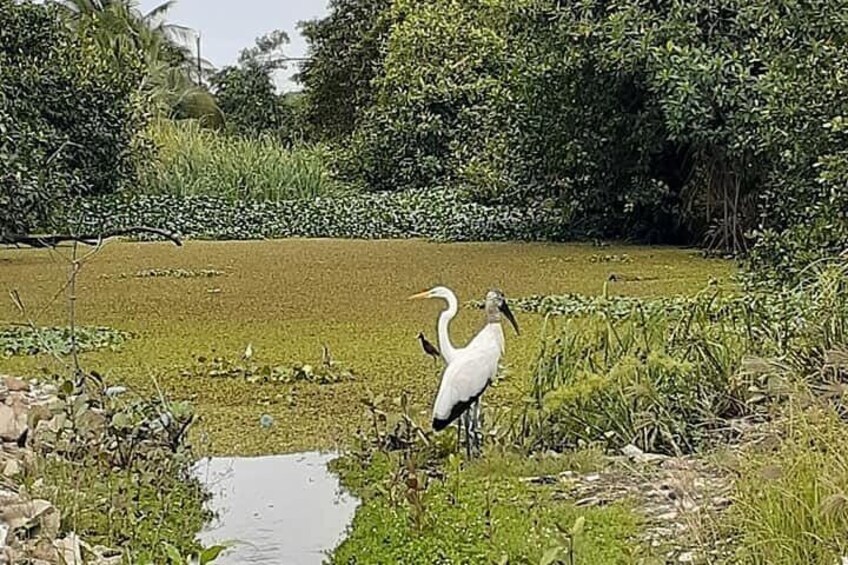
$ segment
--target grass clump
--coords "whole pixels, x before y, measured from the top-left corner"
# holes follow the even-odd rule
[[[833,407],[815,400],[801,403],[796,401],[784,412],[779,424],[778,440],[750,446],[738,458],[735,503],[731,510],[729,526],[738,548],[735,562],[753,565],[793,565],[799,563],[840,563],[848,554],[848,539],[844,536],[848,528],[848,454],[844,448],[848,439],[848,428]]]
[[[141,186],[146,193],[182,196],[215,195],[230,200],[255,200],[272,201],[313,198],[341,192],[341,185],[332,178],[327,166],[328,154],[326,149],[320,146],[302,146],[288,148],[272,137],[252,139],[230,136],[202,127],[194,121],[158,120],[152,125],[150,135],[158,150],[158,158],[142,170]]]
[[[530,401],[522,422],[522,440],[532,447],[567,448],[581,441],[601,442],[618,448],[630,442],[646,450],[673,454],[693,452],[715,436],[711,433],[726,427],[726,420],[757,414],[765,416],[770,400],[781,400],[788,394],[786,367],[792,367],[792,374],[813,383],[822,378],[821,364],[826,352],[844,347],[848,333],[848,295],[845,279],[848,263],[844,262],[813,270],[803,285],[780,292],[751,290],[741,293],[711,286],[694,298],[655,302],[629,299],[591,300],[575,308],[570,301],[538,301],[538,306],[559,315],[563,323],[552,322],[540,352],[530,391]]]

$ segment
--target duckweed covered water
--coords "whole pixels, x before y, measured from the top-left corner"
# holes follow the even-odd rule
[[[573,293],[637,296],[663,296],[698,292],[713,277],[724,281],[735,271],[731,262],[702,259],[696,251],[662,247],[502,243],[439,244],[420,241],[280,240],[237,242],[189,241],[179,248],[167,243],[112,242],[83,266],[77,285],[77,322],[81,325],[105,325],[135,335],[116,351],[100,350],[83,354],[84,366],[100,371],[110,383],[129,386],[143,394],[160,391],[194,403],[201,418],[197,430],[208,436],[207,454],[251,455],[331,448],[347,442],[366,421],[362,400],[372,394],[394,399],[405,389],[413,412],[426,419],[437,388],[438,372],[415,338],[420,330],[434,340],[436,319],[443,305],[438,301],[409,302],[407,296],[440,283],[452,287],[462,302],[482,298],[489,287],[500,287],[508,298]],[[39,325],[67,324],[67,304],[55,295],[67,279],[67,262],[57,255],[69,250],[0,250],[0,326],[24,321],[12,302],[1,298],[15,288]],[[200,356],[238,361],[251,343],[254,363],[261,366],[321,365],[322,343],[329,347],[335,360],[359,378],[337,383],[250,383],[246,379],[185,376]],[[524,383],[537,354],[543,319],[539,314],[518,313],[522,336],[509,336],[504,362],[512,377],[486,394],[488,405],[511,405],[520,400]],[[0,358],[0,371],[35,375],[60,369],[52,355]],[[481,327],[480,312],[462,308],[451,327],[455,343],[464,344]],[[218,277],[124,277],[120,274],[154,271],[221,271]],[[251,434],[263,413],[285,423]]]

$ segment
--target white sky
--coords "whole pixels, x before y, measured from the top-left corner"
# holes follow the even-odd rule
[[[306,45],[296,28],[298,21],[313,19],[325,15],[327,7],[327,0],[241,0],[237,2],[218,0],[178,0],[165,19],[169,22],[186,26],[201,32],[201,55],[218,68],[235,63],[240,50],[253,45],[255,38],[276,29],[287,31],[291,41],[285,53],[293,57],[305,56]],[[288,79],[297,71],[296,63],[291,63],[287,69],[280,71],[276,79],[280,90],[292,90],[299,87]],[[161,4],[163,0],[141,0],[137,3],[144,13]]]

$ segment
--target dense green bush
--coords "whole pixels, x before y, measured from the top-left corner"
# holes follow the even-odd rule
[[[137,157],[136,134],[145,121],[137,88],[141,78],[141,60],[130,56],[122,57],[119,69],[98,56],[98,49],[84,25],[75,34],[63,23],[55,6],[0,0],[0,232],[23,232],[45,223],[53,209],[70,197],[107,193],[131,184],[135,177]]]
[[[235,135],[248,137],[271,136],[282,142],[289,140],[294,120],[293,109],[285,103],[282,97],[278,95],[269,70],[257,64],[248,63],[238,66],[228,66],[215,73],[210,79],[218,105],[224,116],[226,130]]]
[[[764,228],[758,235],[758,240],[748,260],[748,281],[757,284],[792,284],[802,277],[804,267],[816,261],[823,261],[848,250],[848,120],[840,116],[825,124],[821,137],[830,139],[833,146],[832,151],[818,158],[813,166],[817,173],[816,183],[809,185],[797,185],[787,188],[787,192],[771,191],[772,199],[766,200],[765,210],[772,210],[775,214],[792,215],[792,219],[781,220],[779,224],[763,221]],[[781,212],[788,204],[796,206],[797,210]],[[805,193],[795,190],[800,186],[805,187]]]
[[[466,202],[452,192],[435,190],[398,193],[378,193],[297,200],[234,200],[226,197],[175,195],[119,195],[82,202],[67,211],[69,222],[82,217],[81,229],[89,230],[130,225],[157,226],[175,230],[188,237],[223,239],[245,239],[291,237],[327,237],[372,239],[421,237],[447,241],[564,239],[570,235],[567,212],[541,206],[527,207],[487,206]]]
[[[465,160],[478,151],[485,133],[492,128],[483,126],[503,93],[502,78],[506,71],[504,62],[507,46],[504,36],[508,3],[501,2],[474,2],[470,5],[456,0],[441,0],[426,3],[395,1],[385,17],[393,22],[382,73],[372,81],[377,90],[373,105],[362,116],[361,125],[352,136],[349,149],[342,160],[340,169],[345,178],[360,181],[373,190],[399,190],[443,185],[455,181]]]
[[[319,145],[288,148],[275,135],[238,136],[230,135],[201,127],[197,122],[161,120],[153,123],[148,136],[157,148],[156,157],[140,169],[140,192],[181,196],[209,195],[230,200],[249,199],[274,201],[285,199],[298,199],[342,193],[342,186],[329,175],[327,150]]]

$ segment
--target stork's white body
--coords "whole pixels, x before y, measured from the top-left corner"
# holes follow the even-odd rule
[[[476,402],[493,380],[497,372],[500,358],[504,350],[504,335],[500,322],[490,322],[476,335],[466,347],[452,351],[450,358],[446,357],[447,362],[433,409],[433,426],[436,431],[443,429],[460,416]]]

